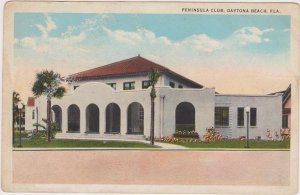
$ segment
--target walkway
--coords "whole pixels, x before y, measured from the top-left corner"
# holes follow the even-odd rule
[[[170,149],[183,150],[188,149],[188,148],[183,146],[172,144],[157,142],[154,143],[154,144],[161,147],[161,149],[168,149],[166,150]],[[148,142],[149,144],[149,141]]]

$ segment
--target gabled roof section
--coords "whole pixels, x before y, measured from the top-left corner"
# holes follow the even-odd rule
[[[286,90],[284,92],[282,97],[283,99],[283,107],[285,105],[290,98],[291,96],[291,83]]]
[[[267,95],[274,95],[278,93],[281,93],[282,95],[282,101],[283,107],[290,98],[291,96],[291,83],[286,90],[285,88],[285,90],[272,93],[271,93]]]
[[[33,97],[28,97],[27,104],[27,106],[34,107],[35,105],[35,98]]]
[[[138,56],[124,60],[116,62],[106,65],[95,68],[70,75],[69,77],[76,80],[92,80],[101,78],[114,77],[126,76],[141,75],[147,75],[150,70],[152,69],[156,69],[160,72],[163,73],[167,73],[172,75],[191,84],[194,87],[198,88],[202,88],[203,86],[179,74],[174,72],[167,68],[149,60],[144,58],[139,55]]]
[[[164,67],[139,56],[137,56],[132,58],[116,62],[106,65],[74,74],[70,75],[70,77],[81,79],[88,78],[97,78],[113,76],[134,75],[136,74],[147,73],[152,69],[157,69],[161,72],[163,72],[167,70],[168,69]]]

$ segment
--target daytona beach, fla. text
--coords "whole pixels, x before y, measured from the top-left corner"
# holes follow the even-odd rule
[[[280,13],[278,9],[269,9],[271,10],[265,9],[233,9],[213,8],[182,8],[182,12],[199,13]]]

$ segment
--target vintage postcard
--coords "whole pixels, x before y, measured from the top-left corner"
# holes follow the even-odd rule
[[[114,193],[179,193],[296,194],[298,189],[299,85],[299,24],[300,18],[299,5],[294,3],[214,3],[192,2],[143,2],[15,1],[6,2],[4,10],[4,39],[2,137],[2,190],[9,192],[91,192]]]

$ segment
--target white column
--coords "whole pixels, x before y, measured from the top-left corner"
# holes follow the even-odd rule
[[[66,133],[68,130],[68,121],[67,112],[68,114],[67,108],[62,108],[62,122],[61,120],[62,124],[61,123],[62,127],[62,133]]]
[[[83,134],[86,132],[86,113],[84,108],[80,107],[80,133]]]
[[[105,133],[106,129],[106,116],[105,109],[100,109],[99,116],[100,117],[99,120],[99,134],[102,135]]]
[[[120,115],[121,113],[121,118],[120,131],[121,135],[126,135],[127,131],[127,109],[124,107],[122,107],[121,111]]]

